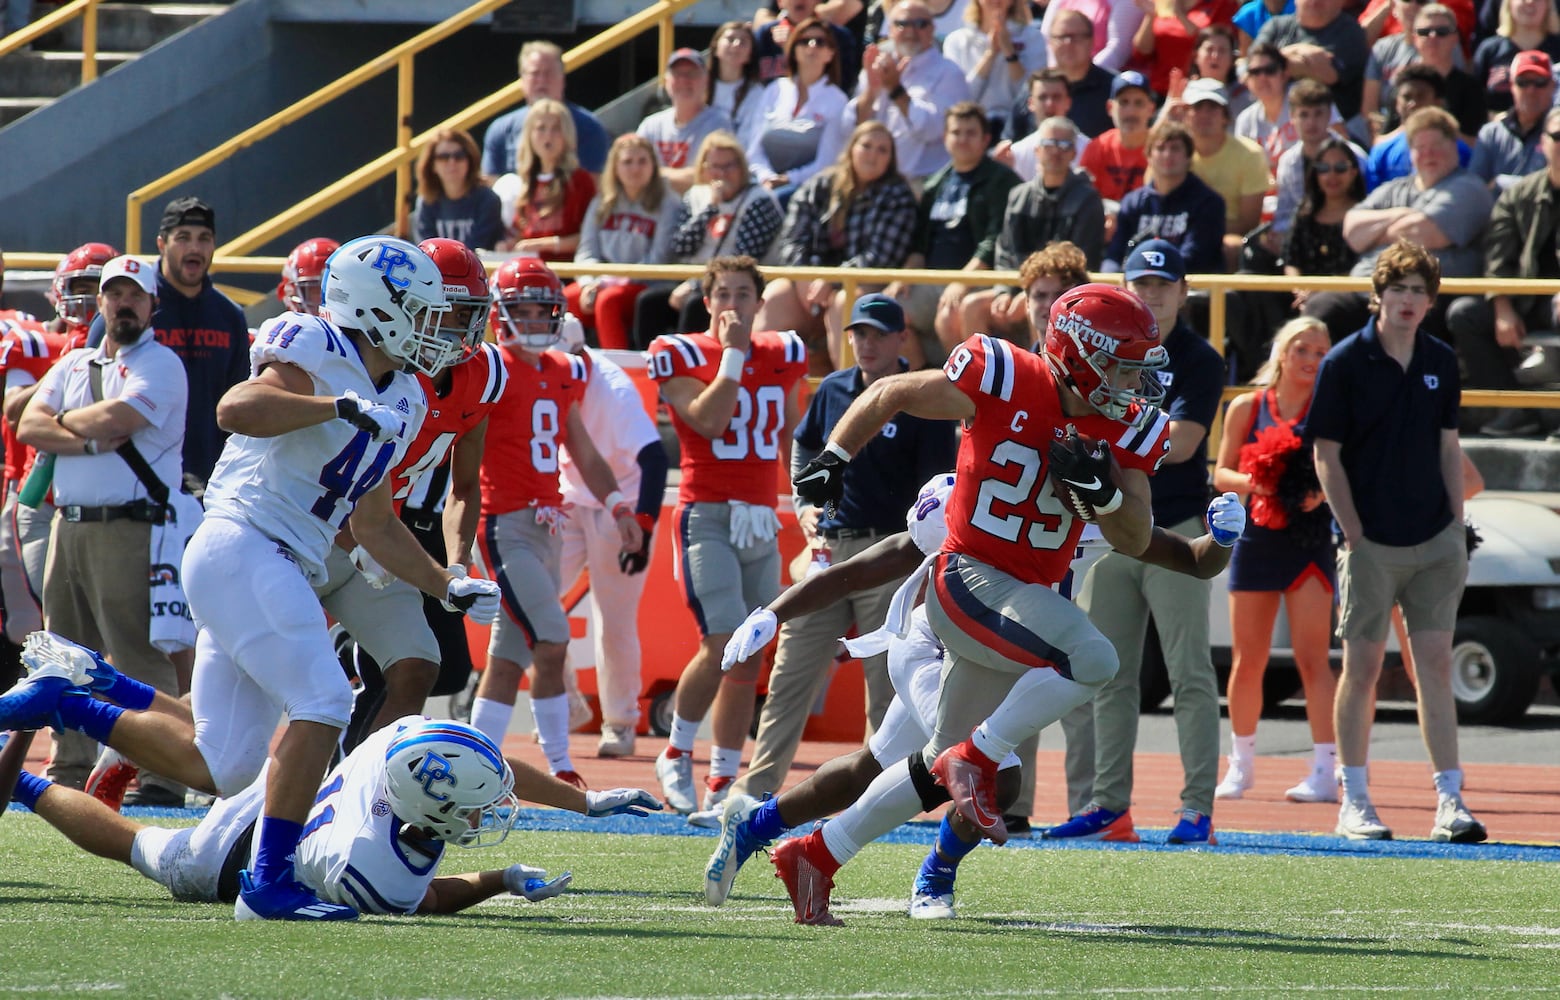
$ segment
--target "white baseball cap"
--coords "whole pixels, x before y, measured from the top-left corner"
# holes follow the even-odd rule
[[[149,295],[155,297],[157,293],[157,265],[128,255],[123,255],[112,259],[103,266],[99,285],[100,289],[106,289],[110,281],[119,278],[127,278],[135,282]]]

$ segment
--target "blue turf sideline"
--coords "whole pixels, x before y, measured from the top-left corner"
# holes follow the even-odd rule
[[[1352,841],[1333,835],[1311,833],[1241,832],[1216,829],[1217,847],[1192,847],[1166,844],[1168,828],[1138,828],[1142,843],[1069,842],[1013,838],[1005,847],[1024,850],[1207,851],[1236,854],[1260,854],[1329,857],[1348,856],[1560,863],[1560,844],[1513,843],[1445,844],[1423,839],[1383,841]],[[681,815],[653,814],[644,818],[616,817],[593,819],[558,809],[530,808],[520,810],[514,830],[527,831],[704,837],[713,839],[718,831],[693,827]],[[928,822],[913,822],[901,826],[882,838],[882,842],[928,846],[936,842],[937,824]],[[207,810],[152,807],[126,807],[123,814],[138,821],[155,823],[158,819],[198,820]],[[26,808],[12,802],[11,809],[26,813]]]

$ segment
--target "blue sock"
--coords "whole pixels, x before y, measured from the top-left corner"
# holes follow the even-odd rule
[[[153,687],[121,673],[115,669],[108,684],[100,687],[94,684],[94,690],[111,701],[127,709],[140,711],[148,709],[152,704],[156,692]]]
[[[978,845],[980,841],[967,842],[958,837],[945,814],[940,827],[936,845],[928,854],[921,867],[916,880],[916,890],[940,895],[952,892],[959,862]]]
[[[22,770],[18,777],[11,800],[36,812],[36,804],[40,796],[52,786],[53,782]]]
[[[258,832],[259,842],[254,863],[250,872],[252,883],[257,886],[294,877],[293,858],[302,835],[302,824],[271,816],[261,816]]]
[[[964,841],[955,831],[946,813],[941,821],[936,844],[936,852],[948,861],[950,865],[956,867],[960,860],[978,846],[981,842],[979,838],[973,841]]]
[[[767,797],[748,820],[750,829],[755,836],[762,840],[771,841],[777,838],[790,827],[780,816],[777,798]]]
[[[61,724],[67,728],[81,732],[100,743],[109,743],[112,730],[125,709],[115,705],[77,694],[60,698],[57,710]]]

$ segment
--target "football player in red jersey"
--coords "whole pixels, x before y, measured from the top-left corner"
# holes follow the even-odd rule
[[[439,332],[460,344],[459,361],[432,376],[416,373],[428,403],[428,414],[400,465],[390,473],[392,499],[398,514],[429,554],[458,574],[469,573],[480,510],[479,474],[490,413],[502,396],[509,380],[497,347],[484,342],[491,305],[486,269],[475,253],[458,241],[433,237],[417,245],[439,266],[449,307]],[[354,660],[362,685],[345,738],[348,750],[377,729],[405,715],[420,713],[427,698],[463,690],[473,668],[462,616],[445,609],[439,601],[411,591],[402,599],[421,603],[422,619],[408,610],[389,609],[373,595],[408,589],[394,583],[346,533],[337,543],[350,550],[353,563],[376,590],[358,595],[369,611],[367,627],[342,620],[356,642]],[[319,273],[332,241],[316,239],[301,245],[290,257],[283,281],[289,299],[318,304],[318,288],[309,286],[310,277]],[[437,658],[413,654],[428,647],[397,642],[381,633],[395,616],[408,618],[408,628],[426,623],[437,648]]]
[[[1053,304],[1043,352],[1030,354],[978,334],[954,350],[943,370],[889,377],[869,387],[840,420],[825,451],[794,479],[798,494],[819,505],[837,499],[844,463],[897,411],[969,422],[957,459],[958,480],[949,504],[947,540],[932,567],[926,602],[929,621],[947,651],[934,737],[923,751],[884,771],[850,809],[819,831],[780,846],[773,859],[791,897],[799,923],[839,923],[827,910],[833,873],[867,844],[900,823],[952,797],[958,811],[998,843],[1007,838],[995,795],[996,764],[1021,741],[1089,699],[1117,670],[1117,654],[1077,607],[1053,589],[1066,574],[1088,515],[1111,546],[1134,557],[1144,552],[1152,532],[1148,478],[1168,450],[1168,419],[1149,404],[1161,391],[1151,372],[1167,363],[1155,318],[1135,296],[1115,286],[1083,285],[1066,292]],[[1094,449],[1081,444],[1080,433],[1102,442]]]
[[[28,633],[42,627],[40,596],[53,507],[45,501],[36,508],[19,508],[16,496],[32,467],[37,452],[16,440],[15,424],[44,374],[68,350],[85,344],[86,334],[97,311],[97,294],[102,265],[119,254],[113,247],[100,243],[87,243],[71,251],[57,264],[49,295],[57,310],[57,318],[47,328],[21,313],[0,312],[0,385],[4,386],[6,418],[0,432],[4,447],[4,504],[0,511],[0,586],[5,608],[4,633],[6,644],[19,644]],[[8,645],[0,665],[0,680],[16,662]]]
[[[319,315],[321,286],[326,263],[330,255],[341,245],[336,240],[321,237],[304,241],[291,251],[286,259],[277,291],[277,298],[291,311],[315,315]]]
[[[559,341],[565,299],[558,277],[539,259],[521,257],[507,262],[493,275],[493,323],[510,386],[490,415],[490,432],[480,470],[481,520],[479,528],[484,564],[501,589],[504,611],[494,628],[485,669],[473,705],[471,723],[500,744],[508,728],[522,671],[531,662],[531,702],[541,746],[553,774],[584,788],[569,754],[568,698],[564,682],[565,657],[571,632],[559,597],[561,548],[558,526],[569,516],[560,491],[559,451],[565,442],[589,489],[612,514],[624,553],[638,553],[644,538],[633,507],[620,493],[610,467],[598,452],[583,424],[580,406],[590,374],[589,359],[550,349]]]
[[[700,631],[700,647],[682,673],[676,691],[672,732],[667,749],[657,758],[656,769],[668,804],[685,815],[697,809],[691,758],[696,730],[713,704],[714,745],[703,811],[722,803],[739,769],[742,749],[752,721],[759,658],[737,665],[723,680],[720,666],[724,645],[752,608],[772,601],[780,589],[776,462],[788,462],[789,429],[798,421],[797,385],[807,368],[806,347],[794,332],[752,332],[764,281],[751,257],[716,257],[709,262],[701,282],[712,325],[708,333],[664,336],[651,343],[650,371],[670,409],[681,452],[676,544],[678,575]]]

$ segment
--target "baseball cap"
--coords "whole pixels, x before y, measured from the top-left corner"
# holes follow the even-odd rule
[[[847,328],[864,325],[889,333],[905,330],[905,319],[903,310],[899,303],[893,298],[881,293],[872,293],[857,299],[852,309]]]
[[[1151,276],[1174,282],[1183,280],[1186,272],[1183,258],[1176,245],[1161,239],[1151,239],[1137,245],[1127,259],[1123,268],[1126,279],[1132,281]]]
[[[1514,58],[1510,68],[1510,79],[1515,80],[1525,73],[1553,78],[1553,64],[1549,56],[1545,52],[1534,50],[1526,50],[1518,53]]]
[[[1133,70],[1127,70],[1118,74],[1112,82],[1110,90],[1110,96],[1113,100],[1125,89],[1137,88],[1145,92],[1151,101],[1157,99],[1143,74]]]
[[[1182,101],[1189,106],[1205,101],[1211,101],[1228,109],[1229,104],[1227,95],[1223,86],[1211,78],[1198,78],[1190,81],[1186,84],[1183,94]]]
[[[685,47],[674,50],[669,57],[665,68],[669,70],[679,62],[690,62],[704,69],[706,65],[703,55],[694,49]]]
[[[110,260],[103,266],[100,281],[100,288],[105,289],[113,279],[126,278],[135,282],[149,295],[157,296],[157,269],[156,265],[128,255],[121,255]]]
[[[180,226],[203,226],[215,231],[215,218],[213,209],[199,198],[192,196],[184,196],[170,201],[164,209],[159,228],[159,234],[165,234]]]

